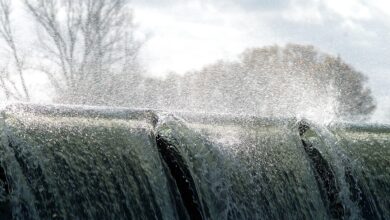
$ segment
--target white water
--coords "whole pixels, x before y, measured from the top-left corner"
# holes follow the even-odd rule
[[[250,219],[316,218],[327,219],[331,217],[338,219],[387,218],[390,192],[387,162],[390,154],[389,128],[377,126],[363,127],[336,125],[327,128],[322,125],[315,126],[303,136],[299,136],[297,119],[268,119],[264,118],[179,114],[180,120],[175,116],[142,110],[91,108],[64,106],[37,106],[19,105],[8,107],[3,113],[2,122],[1,168],[6,172],[1,179],[2,187],[0,205],[3,215],[21,219],[72,218],[94,219],[98,218],[110,218],[185,219],[197,216],[207,219]],[[302,140],[313,148],[304,147]]]

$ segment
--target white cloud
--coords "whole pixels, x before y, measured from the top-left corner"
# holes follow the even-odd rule
[[[368,2],[367,4],[362,1],[352,0],[325,0],[327,1],[323,1],[323,4],[331,11],[345,19],[362,20],[368,20],[372,18],[372,9]]]
[[[304,6],[292,4],[292,6],[284,10],[283,14],[282,12],[282,17],[286,20],[292,21],[300,23],[315,24],[320,24],[322,23],[324,18],[319,9],[318,5],[314,5]]]
[[[146,8],[142,7],[135,10],[138,22],[143,30],[152,34],[144,49],[144,63],[150,63],[150,73],[154,75],[164,74],[170,71],[174,71],[182,73],[191,69],[198,69],[207,64],[219,59],[233,58],[248,46],[252,46],[269,34],[264,33],[260,37],[256,32],[259,27],[263,26],[265,31],[268,28],[255,16],[247,15],[233,11],[226,12],[216,8],[212,4],[200,3],[188,3],[186,2],[175,5],[168,9],[162,10],[155,8]],[[266,31],[270,34],[270,29]],[[257,35],[257,39],[252,38]]]
[[[372,9],[376,12],[382,13],[385,16],[389,16],[390,18],[390,9],[389,11],[390,5],[390,1],[386,0],[370,0],[369,3],[372,7]],[[377,13],[374,14],[378,15]]]

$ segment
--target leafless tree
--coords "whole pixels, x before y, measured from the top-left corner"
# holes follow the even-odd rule
[[[0,36],[3,41],[5,46],[9,49],[11,59],[10,61],[16,69],[17,77],[13,77],[8,67],[2,67],[0,74],[0,86],[3,90],[7,100],[11,100],[9,99],[28,101],[30,100],[30,95],[26,83],[25,76],[24,60],[20,54],[16,44],[14,34],[12,28],[10,16],[11,14],[11,0],[0,0]]]
[[[39,70],[45,72],[58,94],[59,101],[63,102],[85,104],[100,104],[111,100],[122,79],[134,73],[139,67],[136,61],[141,42],[134,39],[134,31],[133,14],[128,0],[23,0],[35,20],[39,24],[40,44],[43,65],[39,65]]]

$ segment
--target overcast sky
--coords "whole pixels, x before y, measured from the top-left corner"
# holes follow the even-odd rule
[[[135,18],[142,33],[147,33],[148,40],[143,51],[142,57],[151,75],[163,75],[170,70],[180,73],[190,70],[199,68],[218,59],[233,59],[247,47],[292,43],[311,44],[324,52],[339,55],[348,63],[364,73],[369,77],[369,83],[379,104],[377,113],[374,118],[381,118],[386,114],[390,114],[390,1],[382,0],[328,0],[324,1],[310,0],[306,1],[296,0],[236,0],[133,0]]]

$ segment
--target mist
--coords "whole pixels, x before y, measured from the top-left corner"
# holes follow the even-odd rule
[[[334,120],[361,120],[382,123],[389,123],[389,98],[388,87],[390,83],[388,72],[390,65],[386,59],[390,51],[384,39],[388,24],[385,20],[390,15],[382,9],[385,3],[377,1],[371,3],[357,2],[340,3],[315,1],[261,2],[245,1],[240,3],[233,1],[174,1],[164,2],[136,1],[100,1],[90,8],[85,5],[60,1],[53,5],[43,5],[38,1],[3,1],[3,9],[8,3],[9,10],[2,10],[2,87],[2,105],[12,102],[26,102],[89,105],[118,106],[133,108],[150,108],[163,110],[244,115],[255,115],[265,117],[304,117],[327,122]],[[248,50],[275,46],[286,49],[288,45],[310,46],[321,56],[338,58],[361,77],[361,83],[344,92],[330,81],[325,86],[313,79],[298,72],[305,68],[297,62],[290,70],[281,64],[270,64],[267,70],[264,66],[250,76],[244,74],[245,70],[239,67],[243,53]],[[356,106],[349,104],[350,117],[339,117],[343,102],[340,94],[353,94],[355,90],[366,94],[365,98],[356,98]],[[371,109],[363,114],[356,114],[360,102],[367,103],[372,102]],[[57,14],[53,22],[45,20],[44,7]],[[108,15],[111,4],[118,16],[108,16],[106,20],[99,18]],[[224,63],[232,69],[214,68],[219,63]],[[81,15],[77,19],[67,12],[72,8],[73,15]],[[240,91],[244,91],[240,97],[232,98]],[[104,26],[104,22],[111,23],[110,28]],[[221,80],[230,85],[219,85]],[[212,73],[205,74],[211,67]]]

